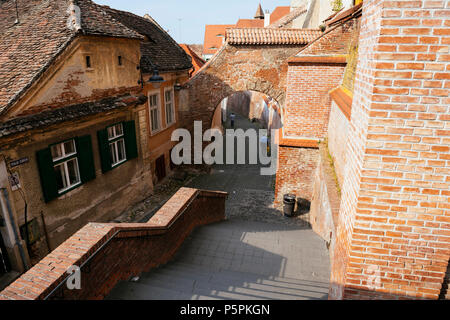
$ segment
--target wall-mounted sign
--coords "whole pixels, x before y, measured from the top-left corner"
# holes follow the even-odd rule
[[[12,192],[13,191],[15,191],[21,188],[19,176],[17,172],[16,172],[9,176],[9,179]]]
[[[29,158],[27,157],[23,157],[25,158],[21,158],[21,159],[10,162],[10,167],[13,168],[18,166],[29,162]]]

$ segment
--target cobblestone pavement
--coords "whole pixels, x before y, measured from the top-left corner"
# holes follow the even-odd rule
[[[226,203],[226,215],[228,219],[236,218],[248,221],[256,221],[304,227],[309,227],[309,212],[300,213],[295,217],[285,217],[282,211],[282,207],[273,207],[274,198],[275,176],[261,176],[260,171],[262,166],[258,164],[254,165],[225,165],[214,165],[209,173],[194,171],[185,172],[185,178],[180,174],[167,178],[160,184],[156,185],[153,195],[129,209],[111,222],[125,223],[130,222],[147,222],[182,186],[208,190],[224,191],[229,193],[229,197]],[[245,130],[251,128],[258,129],[259,127],[241,116],[236,115],[236,128],[241,128]]]
[[[237,218],[249,221],[258,221],[272,223],[278,223],[305,227],[309,227],[309,212],[297,213],[295,217],[289,218],[284,216],[282,207],[273,207],[274,198],[275,180],[276,176],[264,176],[260,174],[261,164],[251,165],[247,164],[243,165],[225,165],[214,165],[210,173],[201,175],[192,179],[187,185],[189,187],[203,189],[224,191],[229,193],[229,198],[226,203],[226,212],[227,218]],[[236,116],[236,128],[248,129],[257,127],[249,121],[239,116]]]
[[[119,216],[111,221],[117,223],[138,223],[147,222],[178,190],[200,174],[194,171],[179,171],[165,178],[161,183],[156,185],[153,193],[150,197],[128,209]]]

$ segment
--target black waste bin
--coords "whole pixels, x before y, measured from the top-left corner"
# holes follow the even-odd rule
[[[296,200],[296,196],[292,194],[286,194],[283,199],[284,207],[284,215],[290,217],[292,217],[294,213],[294,209]]]

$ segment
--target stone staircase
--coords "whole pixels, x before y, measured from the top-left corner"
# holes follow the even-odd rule
[[[273,225],[265,223],[233,220],[199,228],[183,246],[173,261],[150,272],[141,274],[139,278],[119,283],[106,298],[112,300],[254,300],[286,300],[327,299],[329,287],[328,281],[329,269],[325,243],[310,230],[283,225]]]
[[[274,300],[298,300],[323,299],[327,297],[328,291],[328,284],[283,277],[270,277],[266,278],[255,274],[225,270],[216,270],[199,266],[194,264],[175,263],[155,271],[142,274],[138,282],[121,282],[113,291],[107,299],[144,300],[220,300],[224,299],[239,300],[263,300],[267,299]]]

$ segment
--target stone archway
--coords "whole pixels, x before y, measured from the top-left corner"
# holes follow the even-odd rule
[[[288,69],[288,59],[298,53],[309,42],[303,37],[297,44],[284,44],[279,41],[267,42],[262,45],[252,43],[248,41],[243,44],[234,42],[228,39],[221,49],[183,88],[180,93],[180,118],[182,127],[192,130],[194,121],[202,121],[204,130],[209,129],[216,106],[225,98],[238,91],[255,91],[263,93],[277,101],[282,110],[285,104]],[[300,30],[290,32],[301,33],[305,31]],[[261,35],[255,35],[256,39]]]
[[[223,131],[223,123],[227,121],[228,115],[232,113],[238,114],[254,123],[258,123],[260,128],[270,130],[277,130],[282,128],[283,124],[279,103],[273,98],[263,93],[255,91],[238,91],[223,99],[216,107],[211,120],[211,127]]]

